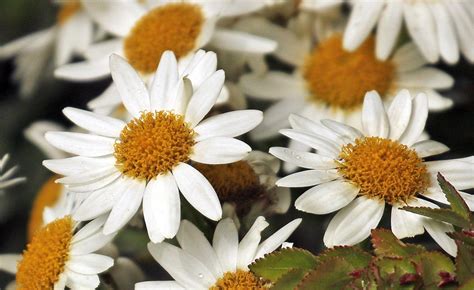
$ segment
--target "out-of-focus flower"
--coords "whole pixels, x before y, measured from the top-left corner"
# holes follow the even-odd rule
[[[221,205],[213,188],[201,173],[188,164],[189,160],[207,164],[223,164],[239,161],[252,150],[247,144],[234,138],[251,130],[262,121],[262,112],[255,110],[240,110],[217,115],[202,120],[215,103],[224,83],[224,71],[213,71],[195,91],[187,78],[179,78],[176,57],[168,50],[163,55],[153,83],[148,89],[133,68],[122,58],[116,55],[110,57],[112,75],[125,107],[134,119],[126,123],[117,119],[74,108],[64,108],[65,115],[77,125],[91,132],[87,134],[67,132],[48,132],[45,137],[53,146],[77,156],[70,158],[44,161],[44,166],[65,177],[56,181],[66,185],[71,192],[90,193],[73,216],[80,220],[88,220],[110,211],[103,230],[106,234],[114,232],[125,226],[139,208],[143,199],[143,212],[150,239],[155,242],[174,237],[179,227],[180,215],[180,191],[193,206],[204,215],[213,220],[220,220],[222,213]],[[205,59],[211,64],[216,62],[214,53],[207,53]],[[189,66],[188,71],[194,70]]]
[[[16,172],[17,172],[19,166],[15,166],[7,170],[6,166],[9,160],[10,159],[9,154],[5,154],[0,160],[0,194],[3,194],[4,190],[6,189],[14,186],[25,181],[27,179],[24,177],[13,177]]]
[[[260,244],[261,232],[269,225],[263,217],[258,217],[253,225],[241,241],[239,242],[238,232],[232,220],[228,218],[219,222],[214,233],[212,246],[207,240],[202,232],[189,221],[183,220],[177,235],[180,248],[165,242],[156,244],[148,243],[148,249],[154,258],[172,277],[175,281],[152,281],[137,283],[134,289],[168,289],[172,288],[183,289],[265,289],[269,288],[268,282],[260,279],[249,271],[248,266],[256,259],[275,250],[282,245],[298,226],[302,219],[293,220]]]
[[[269,152],[281,159],[301,167],[311,169],[285,176],[277,182],[277,186],[294,187],[314,186],[298,198],[295,202],[296,209],[315,214],[325,214],[340,210],[329,224],[324,236],[324,244],[329,247],[337,245],[352,245],[362,241],[370,235],[370,230],[376,227],[383,215],[385,204],[392,205],[391,223],[393,233],[399,238],[411,237],[423,233],[425,229],[445,251],[452,255],[456,255],[456,244],[445,233],[453,230],[453,226],[398,209],[404,206],[426,206],[434,208],[439,206],[419,198],[421,196],[442,202],[446,202],[436,184],[436,176],[439,171],[457,187],[462,190],[474,187],[474,166],[473,157],[461,159],[425,162],[422,158],[443,153],[450,149],[437,141],[427,140],[417,142],[424,129],[428,113],[427,95],[420,94],[412,98],[407,90],[403,90],[396,97],[386,111],[380,97],[375,91],[367,93],[364,102],[362,117],[363,131],[331,120],[323,120],[319,124],[296,114],[292,116],[295,126],[291,129],[280,130],[282,134],[305,144],[315,149],[317,153],[300,152],[280,147],[272,147]],[[461,193],[470,207],[474,207],[473,195]]]
[[[277,50],[275,56],[294,66],[296,70],[292,74],[271,70],[263,74],[248,74],[241,77],[240,84],[244,93],[260,99],[276,101],[278,102],[265,111],[263,123],[253,131],[251,136],[255,139],[259,140],[275,136],[278,130],[288,126],[288,114],[297,113],[313,120],[318,120],[327,118],[346,123],[357,128],[361,128],[360,117],[362,104],[365,93],[372,90],[378,91],[388,105],[399,90],[405,88],[414,93],[423,92],[428,95],[430,110],[440,110],[448,108],[453,104],[450,99],[442,97],[436,90],[451,88],[454,82],[453,78],[439,69],[425,66],[426,61],[413,44],[409,43],[399,48],[388,61],[377,61],[374,53],[375,41],[373,37],[368,38],[365,43],[352,53],[344,51],[342,45],[342,35],[320,31],[321,35],[331,35],[320,39],[313,49],[307,33],[302,39],[290,30],[272,24],[263,19],[254,18],[253,26],[262,29],[267,37],[278,40],[281,49],[284,44],[285,50]]]
[[[33,238],[22,255],[0,255],[0,264],[2,269],[16,274],[16,287],[20,289],[59,289],[83,287],[88,288],[97,288],[100,282],[98,274],[105,271],[113,265],[113,258],[93,253],[110,242],[115,235],[104,235],[101,230],[106,218],[102,216],[84,226],[80,230],[76,230],[79,224],[69,216],[65,216],[52,221],[36,232]]]
[[[253,151],[240,161],[232,163],[219,165],[213,165],[197,163],[192,165],[203,174],[212,185],[224,207],[228,207],[229,213],[238,220],[242,218],[248,229],[259,215],[268,216],[275,213],[282,214],[287,212],[291,202],[290,192],[288,188],[281,188],[274,186],[277,178],[276,175],[280,167],[280,161],[269,154],[257,151]]]
[[[25,97],[31,95],[34,91],[40,78],[53,55],[54,59],[54,66],[60,66],[68,62],[75,55],[82,55],[94,39],[94,25],[92,20],[83,8],[80,0],[71,0],[67,1],[58,1],[60,7],[57,16],[56,24],[49,28],[25,36],[6,44],[0,47],[0,59],[15,58],[15,71],[12,78],[20,83],[20,94]]]
[[[417,1],[407,0],[397,1],[381,0],[379,1],[349,1],[352,5],[352,9],[347,27],[344,34],[343,47],[350,51],[357,49],[370,35],[372,30],[376,26],[376,52],[377,58],[384,60],[388,59],[396,44],[404,23],[413,41],[427,60],[432,63],[436,62],[441,58],[448,63],[452,64],[458,62],[461,52],[470,62],[474,62],[474,19],[470,1],[453,1],[449,0],[431,1]],[[305,9],[320,11],[342,4],[344,0],[303,0],[301,5]]]

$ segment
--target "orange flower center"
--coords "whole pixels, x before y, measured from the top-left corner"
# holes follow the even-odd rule
[[[209,288],[211,290],[223,290],[221,289],[230,290],[241,290],[245,289],[262,290],[270,288],[270,284],[267,282],[257,277],[249,271],[238,270],[235,272],[226,272],[223,277],[219,278],[216,284]]]

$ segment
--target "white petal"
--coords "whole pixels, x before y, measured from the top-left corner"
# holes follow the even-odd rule
[[[133,179],[128,179],[126,183],[126,188],[120,198],[117,202],[112,209],[106,222],[104,226],[103,233],[108,234],[114,233],[124,226],[135,214],[140,206],[145,189],[145,182]]]
[[[345,32],[344,31],[343,45],[346,50],[352,51],[356,49],[368,36],[378,20],[380,13],[381,13],[385,3],[384,1],[369,2],[363,1],[358,1],[353,7]]]
[[[263,119],[263,112],[256,110],[239,110],[225,113],[210,117],[202,121],[199,125],[194,128],[195,132],[199,134],[195,139],[197,142],[208,138],[217,136],[224,137],[235,137],[246,133],[256,127]]]
[[[89,254],[103,248],[106,245],[115,237],[116,233],[109,235],[105,235],[101,232],[98,232],[88,237],[73,243],[70,254],[74,256]]]
[[[117,55],[114,54],[110,56],[110,69],[113,80],[122,100],[123,104],[126,108],[135,118],[139,117],[142,111],[150,111],[150,100],[147,88],[135,70],[124,59]]]
[[[436,36],[435,25],[434,20],[428,8],[428,3],[421,2],[409,3],[404,2],[404,13],[406,26],[412,38],[428,61],[432,62],[432,63],[437,61],[439,57],[439,51]]]
[[[180,221],[181,214],[179,191],[173,176],[170,172],[165,174],[157,176],[156,178],[149,181],[146,187],[143,199],[143,213],[149,237],[152,242],[162,242],[158,238],[164,237],[167,238],[173,238],[176,234],[178,230]]]
[[[336,168],[336,164],[334,159],[313,153],[292,150],[288,148],[282,147],[270,147],[269,153],[273,155],[282,160],[301,167],[311,169],[331,169]]]
[[[434,219],[424,219],[424,226],[426,230],[439,246],[451,256],[455,257],[457,253],[457,248],[456,244],[453,239],[452,239],[445,233],[450,232],[454,232],[454,229],[452,225],[445,223],[433,220]]]
[[[68,271],[64,273],[66,273],[67,279],[66,286],[73,289],[81,289],[79,288],[93,289],[97,288],[99,286],[100,282],[98,275],[86,275],[80,274],[72,271]]]
[[[106,155],[114,153],[114,147],[115,140],[111,138],[105,137],[89,134],[70,132],[47,132],[45,135],[46,140],[51,144],[57,148],[72,154],[85,156],[88,157],[97,157]]]
[[[112,258],[103,255],[95,254],[86,254],[88,255],[75,256],[71,257],[67,264],[67,268],[68,268],[75,272],[88,275],[97,274],[105,271],[113,266],[114,262]]]
[[[244,237],[241,241],[239,245],[238,252],[238,256],[237,267],[240,268],[247,269],[248,265],[255,259],[255,255],[259,244],[261,239],[261,233],[269,224],[266,222],[264,217],[260,216],[256,218],[256,219],[252,226]]]
[[[400,143],[410,146],[417,141],[424,130],[428,114],[428,101],[426,95],[421,93],[414,97],[412,101],[414,106],[412,107],[410,121],[405,131],[399,139]]]
[[[86,49],[84,53],[84,58],[91,60],[98,59],[106,57],[108,58],[112,53],[121,53],[123,44],[123,39],[119,38],[114,38],[109,40],[106,40],[89,45]]]
[[[192,83],[192,85],[195,90],[201,86],[205,80],[211,76],[216,71],[217,65],[217,57],[215,53],[210,51],[206,52],[200,50],[194,54],[192,58],[186,66],[184,60],[180,58],[179,65],[181,66],[185,66],[184,68],[179,68],[180,76],[186,76]]]
[[[357,129],[353,127],[333,120],[327,119],[322,119],[321,122],[323,125],[337,133],[341,136],[346,137],[352,140],[354,140],[363,136],[363,134]]]
[[[49,131],[64,131],[66,130],[63,126],[51,121],[35,121],[26,128],[23,132],[24,135],[27,140],[34,144],[37,148],[41,150],[44,155],[48,158],[63,158],[67,156],[64,152],[53,147],[48,143],[44,137],[44,134]]]
[[[66,187],[69,191],[81,193],[82,192],[89,192],[97,190],[104,188],[105,191],[106,189],[105,187],[111,184],[122,175],[122,173],[118,171],[116,171],[111,174],[99,179],[84,183],[74,184],[69,184],[65,185]]]
[[[434,22],[436,26],[437,43],[439,44],[439,49],[441,57],[447,62],[451,64],[458,62],[459,58],[459,48],[455,29],[454,24],[448,13],[448,11],[444,8],[442,3],[431,3],[429,7],[434,18]]]
[[[193,152],[190,158],[194,161],[201,163],[210,164],[225,164],[235,162],[240,160],[244,158],[252,149],[245,143],[239,140],[233,138],[225,137],[211,137],[195,144],[193,148]]]
[[[157,244],[149,243],[147,248],[153,257],[176,281],[187,289],[207,289],[214,284],[215,280],[212,274],[207,268],[207,267],[194,257],[179,248],[167,243],[161,243]]]
[[[215,277],[221,277],[224,273],[224,272],[218,259],[216,252],[202,232],[193,224],[187,220],[183,220],[180,225],[178,233],[176,237],[182,249],[196,258],[201,262],[206,265]]]
[[[451,108],[453,105],[453,100],[449,98],[443,96],[439,93],[436,91],[432,89],[424,89],[423,92],[427,95],[428,99],[428,105],[429,109],[431,112],[442,111]]]
[[[219,220],[222,215],[222,209],[218,198],[216,192],[204,176],[190,165],[181,162],[178,166],[173,169],[173,174],[179,189],[189,203],[205,216],[213,220]]]
[[[91,170],[98,167],[108,167],[115,164],[115,157],[96,158],[92,158],[79,156],[67,158],[62,159],[46,160],[43,161],[43,165],[50,170],[60,175],[68,176],[82,173],[82,172]]]
[[[388,117],[380,97],[377,92],[373,91],[366,93],[363,105],[362,119],[362,123],[364,131],[367,136],[372,136],[384,138],[387,138],[389,134],[390,128]]]
[[[353,201],[337,213],[330,222],[323,238],[324,244],[328,247],[332,247],[338,245],[353,245],[358,243],[369,237],[371,230],[377,227],[383,215],[385,204],[381,201],[374,200],[361,196]]]
[[[238,232],[236,227],[232,219],[227,218],[220,221],[217,226],[214,233],[213,240],[213,247],[216,253],[222,267],[223,272],[235,272],[237,263],[238,251],[239,240],[238,239]]]
[[[311,186],[331,181],[340,177],[336,170],[306,170],[300,172],[294,173],[278,180],[276,183],[277,186],[286,187],[304,187]]]
[[[397,206],[392,206],[391,215],[391,229],[394,235],[399,239],[410,237],[414,237],[415,235],[419,235],[424,233],[423,221],[424,217],[404,210],[400,210]]]
[[[72,241],[73,244],[77,242],[92,236],[99,232],[100,228],[101,229],[105,222],[107,217],[106,215],[102,215],[84,225],[78,232],[74,234]],[[74,216],[73,219],[75,219]]]
[[[175,281],[147,281],[143,282],[140,282],[135,284],[135,290],[162,290],[177,289],[184,290],[186,289],[177,282]]]
[[[254,35],[249,33],[226,29],[220,29],[216,30],[212,36],[210,44],[219,49],[234,51],[241,53],[269,53],[275,50],[277,46],[276,42],[270,39]]]
[[[421,53],[417,47],[413,42],[409,42],[405,44],[398,49],[396,51],[393,57],[392,56],[392,60],[397,66],[397,72],[400,73],[414,70],[419,68],[423,66],[428,63],[425,57]]]
[[[265,74],[264,76],[253,74],[247,74],[242,76],[239,81],[239,85],[243,92],[248,95],[254,97],[266,100],[275,100],[291,98],[302,98],[306,97],[308,93],[304,86],[304,83],[300,80],[292,75],[286,73],[273,71]]]
[[[86,82],[103,79],[110,75],[110,72],[108,58],[103,58],[91,61],[84,61],[70,64],[66,64],[55,69],[54,74],[55,78],[73,81]]]
[[[125,127],[125,123],[122,121],[114,118],[101,115],[97,114],[91,112],[70,107],[66,107],[68,108],[63,109],[63,113],[74,123],[79,126],[87,130],[100,135],[108,137],[119,137],[121,130]]]
[[[340,180],[336,180],[334,181],[321,184],[310,189],[303,193],[295,202],[295,207],[299,210],[315,214],[327,214],[333,212],[342,208],[355,199],[360,189],[346,181]]]
[[[407,90],[400,91],[392,102],[387,112],[390,124],[390,131],[389,138],[393,140],[397,140],[404,132],[409,124],[412,111],[412,102],[410,94]]]
[[[449,151],[449,147],[439,142],[431,140],[423,140],[425,141],[420,141],[416,143],[411,146],[411,149],[415,150],[420,158],[424,158],[427,157],[444,153],[448,151]]]
[[[336,158],[339,154],[339,150],[338,145],[327,139],[314,134],[310,134],[300,131],[289,129],[281,129],[280,133],[290,138],[307,145],[312,148],[316,149],[319,154],[332,158]]]
[[[18,262],[22,259],[22,255],[18,254],[1,254],[0,257],[0,270],[5,271],[8,273],[12,274],[16,274]]]
[[[176,58],[173,52],[169,51],[165,51],[162,55],[157,69],[150,87],[151,110],[156,110],[158,111],[171,108],[170,105],[174,103],[174,96],[170,94],[171,90],[175,88],[178,83],[178,67]]]
[[[377,27],[376,38],[376,54],[378,59],[385,60],[389,57],[396,42],[402,26],[403,14],[403,7],[401,2],[391,1],[386,4],[386,8],[382,11],[379,22]]]
[[[469,13],[462,5],[461,1],[451,1],[448,3],[443,3],[446,10],[448,10],[451,15],[451,18],[454,22],[456,29],[461,50],[463,54],[471,63],[474,62],[474,47],[472,44],[472,39],[474,39],[473,24],[473,18],[469,17]],[[470,4],[469,7],[473,7]]]
[[[447,89],[452,87],[454,83],[454,79],[448,74],[438,69],[430,67],[424,67],[413,71],[405,72],[399,75],[396,81],[397,86],[407,88]]]
[[[87,103],[87,107],[96,112],[108,114],[112,113],[112,111],[122,103],[122,101],[116,88],[114,84],[112,83],[98,96]]]
[[[285,242],[289,237],[296,229],[300,224],[302,220],[301,218],[292,221],[277,231],[260,244],[256,252],[255,259],[261,258],[266,254],[271,252],[275,250]]]
[[[176,114],[184,115],[186,111],[188,103],[192,96],[193,92],[193,86],[191,82],[188,78],[184,77],[179,80],[177,85],[176,92],[175,100],[173,108]]]
[[[197,90],[193,95],[187,107],[185,118],[186,122],[190,122],[193,128],[201,121],[214,105],[220,93],[224,83],[225,75],[223,71],[219,70],[214,73],[207,79],[204,82]]]
[[[89,171],[85,171],[78,174],[68,176],[57,179],[55,182],[74,186],[75,185],[86,183],[91,183],[98,180],[106,177],[118,171],[116,167],[112,165],[107,167],[100,167]]]
[[[349,142],[354,140],[351,138],[344,138],[340,136],[335,132],[322,124],[322,123],[318,121],[314,121],[308,118],[301,115],[295,114],[290,114],[289,119],[290,124],[292,128],[298,130],[307,132],[313,134],[319,135],[328,139],[339,146],[342,146]]]

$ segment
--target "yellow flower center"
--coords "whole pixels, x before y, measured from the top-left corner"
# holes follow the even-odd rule
[[[427,188],[429,181],[426,166],[416,152],[404,145],[392,140],[375,137],[363,137],[365,138],[356,139],[354,144],[348,144],[343,147],[339,156],[340,160],[338,170],[344,177],[352,182],[360,188],[360,194],[372,198],[380,199],[390,204],[405,203]]]
[[[201,9],[198,5],[183,3],[173,3],[155,8],[142,17],[135,25],[129,34],[125,39],[124,46],[125,55],[132,66],[137,70],[145,74],[154,72],[158,66],[159,60],[163,52],[167,50],[173,51],[177,58],[184,56],[195,49],[197,39],[200,34],[202,26],[205,20]]]
[[[159,175],[169,171],[181,162],[187,162],[194,146],[194,130],[184,121],[184,117],[170,112],[160,111],[158,112],[143,112],[140,117],[132,119],[121,132],[120,137],[114,145],[116,162],[116,167],[124,174],[130,177],[149,181]]]
[[[18,264],[16,278],[17,289],[23,289],[27,290],[36,289],[53,289],[54,284],[58,281],[60,276],[63,272],[67,261],[69,257],[69,253],[71,242],[73,235],[74,223],[70,216],[55,220],[36,232],[31,242],[27,245],[27,249],[23,253],[23,258]]]
[[[209,288],[211,290],[242,290],[247,289],[258,290],[269,289],[271,284],[257,277],[249,271],[238,270],[235,272],[226,272],[223,277],[217,280],[216,284]]]
[[[62,25],[81,9],[81,6],[80,1],[76,0],[72,0],[63,4],[57,14],[57,24]]]
[[[374,49],[375,42],[373,37],[369,37],[356,51],[352,52],[345,51],[342,46],[342,39],[340,35],[336,35],[319,44],[315,49],[312,54],[308,56],[304,65],[302,73],[310,93],[310,99],[315,102],[322,103],[338,108],[345,109],[351,109],[361,106],[365,93],[372,90],[376,90],[383,97],[390,89],[394,78],[395,68],[393,64],[389,61],[380,61],[375,58]]]
[[[31,241],[35,232],[42,228],[43,224],[43,212],[46,207],[53,206],[59,200],[62,190],[62,185],[54,182],[58,178],[57,174],[48,179],[43,185],[40,190],[37,194],[33,204],[29,221],[28,226],[28,240]]]
[[[197,163],[192,165],[204,175],[214,188],[221,202],[234,202],[238,205],[244,206],[261,197],[264,195],[265,191],[253,169],[246,161],[239,161],[234,163],[218,165],[212,165]]]

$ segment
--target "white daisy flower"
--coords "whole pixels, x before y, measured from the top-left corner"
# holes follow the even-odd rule
[[[228,218],[219,222],[214,233],[212,246],[207,240],[203,233],[195,226],[187,220],[182,221],[177,237],[180,247],[164,242],[156,244],[150,242],[147,247],[154,258],[172,277],[175,281],[152,281],[142,282],[135,285],[135,290],[150,289],[268,289],[268,283],[260,279],[249,271],[248,265],[257,259],[281,246],[297,227],[301,223],[301,219],[293,220],[261,243],[261,232],[269,225],[263,217],[258,217],[254,224],[240,242],[235,224]]]
[[[78,126],[88,130],[90,134],[66,132],[48,132],[45,137],[53,146],[77,156],[71,158],[43,161],[46,167],[64,177],[57,181],[65,184],[71,192],[85,192],[89,195],[74,214],[77,220],[88,220],[109,212],[108,218],[104,226],[104,233],[108,234],[117,231],[127,223],[137,211],[143,199],[143,212],[150,239],[155,242],[174,237],[179,227],[180,215],[180,202],[179,191],[203,215],[213,220],[220,220],[222,213],[221,206],[214,190],[202,174],[187,163],[191,161],[208,164],[223,164],[239,161],[252,150],[247,144],[232,137],[246,133],[262,121],[262,112],[255,110],[241,110],[218,115],[203,120],[214,104],[224,84],[224,71],[213,72],[195,92],[188,79],[179,77],[177,61],[173,53],[168,51],[163,54],[153,82],[148,90],[134,69],[121,57],[112,54],[110,62],[112,77],[126,109],[134,118],[128,122],[74,108],[64,108],[65,115]],[[207,53],[211,56],[210,63],[215,62],[215,53]]]
[[[20,82],[20,95],[27,96],[31,95],[34,91],[41,75],[44,73],[44,69],[47,65],[51,56],[54,56],[54,66],[60,66],[68,62],[75,55],[82,55],[94,39],[94,28],[93,21],[82,7],[80,0],[72,0],[68,1],[57,2],[60,6],[57,16],[56,24],[49,28],[25,36],[6,44],[0,47],[0,59],[5,59],[14,57],[16,66],[13,79]]]
[[[280,161],[276,158],[269,154],[258,151],[252,151],[245,158],[240,161],[227,164],[213,165],[198,163],[192,164],[197,170],[203,174],[213,187],[217,194],[220,201],[223,205],[225,215],[234,218],[234,221],[239,227],[241,218],[247,229],[251,226],[257,217],[261,215],[265,216],[269,216],[273,214],[283,214],[287,212],[291,202],[290,190],[287,188],[276,187],[277,173],[280,167]]]
[[[205,45],[210,44],[222,49],[244,52],[271,52],[276,48],[276,42],[246,33],[216,28],[216,22],[221,18],[249,13],[262,7],[261,1],[253,1],[254,5],[247,5],[251,2],[243,0],[217,2],[200,0],[174,2],[163,0],[161,1],[146,1],[146,6],[133,2],[110,2],[88,1],[84,2],[85,7],[95,19],[106,29],[115,34],[118,38],[94,44],[86,54],[87,61],[66,65],[56,70],[55,75],[59,78],[77,81],[90,81],[110,76],[108,58],[113,53],[123,56],[132,66],[136,70],[145,76],[150,75],[155,71],[162,53],[167,50],[172,50],[178,59],[186,58]]]
[[[277,40],[279,46],[275,54],[279,59],[295,67],[294,74],[271,70],[263,74],[248,74],[241,77],[240,84],[243,92],[252,97],[277,102],[265,111],[263,123],[253,131],[251,136],[257,140],[269,138],[277,135],[278,130],[288,126],[288,114],[297,113],[313,120],[332,119],[346,123],[357,128],[361,128],[360,117],[364,95],[368,91],[375,90],[380,93],[385,103],[389,104],[397,92],[404,87],[414,93],[423,92],[428,96],[430,109],[435,111],[448,108],[453,105],[451,100],[440,95],[437,90],[452,88],[454,82],[453,78],[439,69],[425,66],[427,62],[412,43],[404,44],[388,61],[378,61],[374,54],[375,40],[371,37],[354,52],[345,52],[342,47],[342,35],[332,32],[335,28],[331,25],[324,27],[327,23],[321,23],[317,34],[322,37],[313,48],[310,39],[312,33],[308,31],[301,37],[289,30],[259,18],[255,18],[246,24],[260,30],[267,37]]]
[[[9,154],[5,154],[0,160],[0,193],[1,195],[4,191],[6,189],[14,186],[25,181],[27,179],[24,177],[13,177],[14,175],[17,171],[19,167],[15,166],[7,170],[6,166],[10,158]]]
[[[349,1],[352,5],[352,9],[347,27],[345,31],[343,44],[345,49],[352,51],[358,48],[370,34],[376,26],[376,54],[379,59],[384,60],[388,59],[395,46],[404,22],[412,39],[427,60],[432,63],[436,62],[441,58],[448,63],[452,64],[458,62],[461,52],[470,62],[474,62],[474,21],[472,3],[465,1],[440,0],[436,1],[415,1],[411,0],[393,1],[386,0],[368,1],[353,0]],[[303,8],[319,11],[339,5],[345,1],[342,0],[302,0]]]
[[[103,216],[89,223],[77,231],[78,224],[69,216],[53,220],[37,232],[22,255],[0,255],[0,269],[16,274],[15,285],[17,289],[64,289],[68,287],[72,289],[84,288],[89,289],[94,289],[100,285],[98,274],[105,271],[113,265],[113,258],[94,253],[113,239],[114,235],[104,235],[101,230],[106,218]]]
[[[276,185],[287,187],[299,187],[314,186],[295,200],[295,207],[301,211],[317,214],[326,214],[340,210],[330,222],[324,236],[324,244],[329,247],[337,245],[352,245],[362,241],[370,235],[370,231],[378,225],[387,204],[392,206],[391,223],[393,233],[400,239],[421,234],[426,230],[445,251],[454,256],[456,252],[456,244],[445,233],[453,230],[453,226],[398,209],[404,206],[425,206],[436,208],[435,204],[419,197],[425,197],[443,203],[447,202],[436,181],[436,176],[439,171],[459,190],[474,188],[474,157],[460,159],[436,161],[423,161],[426,157],[443,153],[449,150],[445,145],[432,140],[418,141],[424,129],[428,113],[428,99],[423,93],[412,98],[407,90],[403,90],[396,97],[386,111],[380,97],[375,91],[367,93],[364,101],[362,117],[363,131],[332,120],[323,120],[318,123],[297,115],[292,115],[293,129],[280,130],[282,134],[305,144],[315,149],[317,153],[302,152],[280,147],[271,148],[270,153],[285,161],[310,170],[294,173],[279,180]],[[474,207],[474,195],[460,192],[472,210]]]

